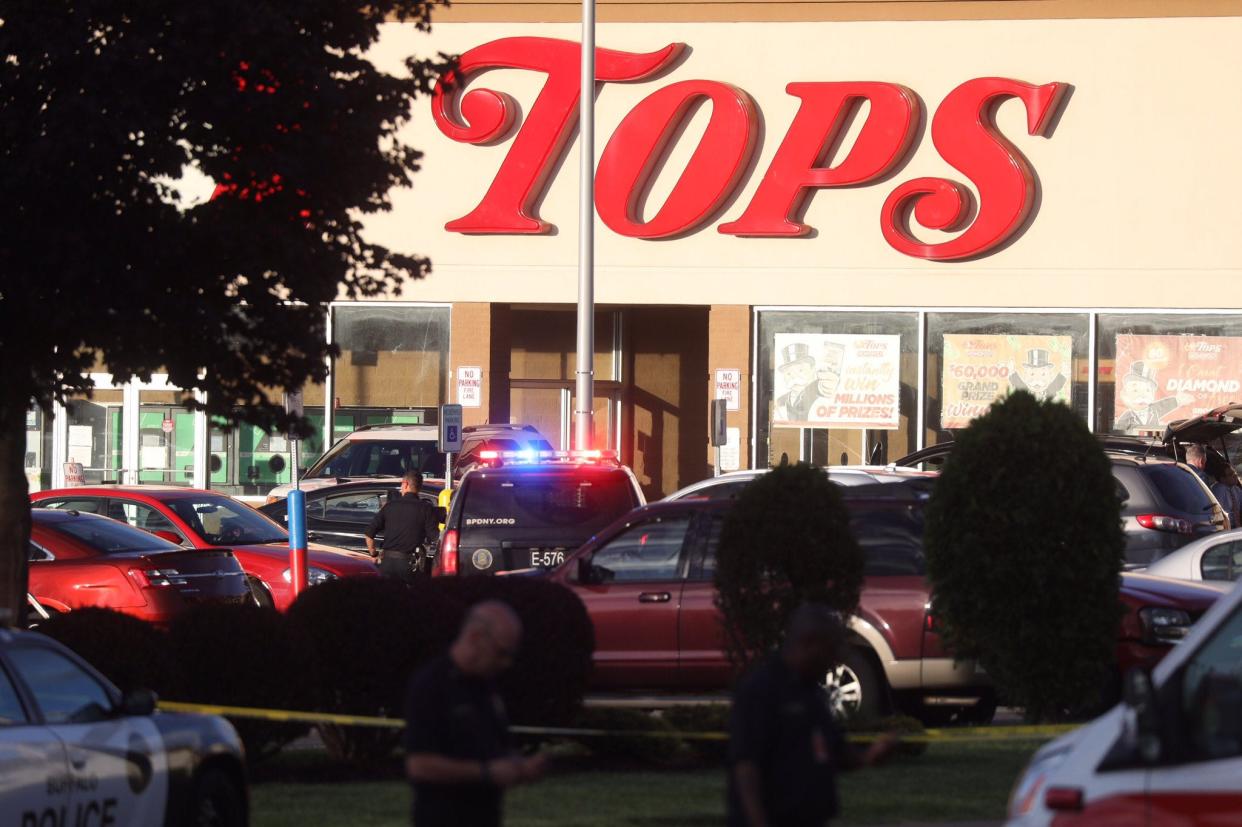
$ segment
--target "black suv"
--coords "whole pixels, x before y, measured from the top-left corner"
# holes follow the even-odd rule
[[[1201,536],[1224,530],[1228,527],[1227,516],[1207,486],[1189,466],[1154,454],[1174,450],[1158,444],[1150,446],[1151,454],[1145,455],[1135,448],[1111,442],[1117,437],[1110,437],[1102,442],[1110,461],[1119,499],[1122,503],[1123,526],[1126,536],[1125,569],[1142,568]],[[895,461],[895,466],[940,470],[951,454],[955,443],[947,442],[918,451]]]
[[[531,462],[502,459],[495,465],[478,465],[468,471],[454,491],[432,571],[434,576],[492,574],[528,568],[550,569],[564,562],[566,556],[619,517],[645,502],[640,488],[630,469],[611,461],[580,461],[571,457]]]
[[[484,451],[507,452],[532,451],[539,452],[552,451],[553,447],[534,426],[526,424],[486,424],[474,426],[467,426],[462,429],[462,448],[454,459],[452,473],[454,480],[462,479],[465,473],[483,461],[481,455]]]

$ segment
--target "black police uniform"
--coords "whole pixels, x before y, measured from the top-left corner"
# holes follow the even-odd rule
[[[455,759],[483,762],[510,754],[508,723],[503,704],[494,681],[462,673],[446,654],[431,661],[413,677],[407,690],[403,746],[406,754],[434,754]],[[495,784],[480,782],[449,784],[414,783],[413,821],[416,827],[498,827],[501,823],[501,790]]]
[[[728,807],[728,827],[744,827],[747,823],[732,770],[739,761],[751,761],[759,768],[761,800],[769,824],[775,827],[821,827],[839,812],[835,777],[838,771],[857,767],[858,759],[833,718],[823,689],[793,672],[779,656],[771,656],[740,682],[735,694],[730,721]]]
[[[438,533],[438,510],[424,501],[412,491],[384,505],[364,533],[371,540],[382,530],[384,536],[382,546],[383,553],[380,568],[381,574],[409,582],[415,578],[415,565],[421,569],[422,557],[430,542],[436,538]]]

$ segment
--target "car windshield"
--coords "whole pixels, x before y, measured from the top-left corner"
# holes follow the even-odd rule
[[[203,496],[199,497],[178,497],[169,499],[166,504],[208,544],[218,546],[227,546],[288,541],[288,534],[284,529],[248,506],[228,498]]]
[[[79,518],[42,523],[45,528],[70,537],[88,546],[97,553],[105,555],[122,553],[179,551],[180,547],[149,532],[126,524],[100,517],[96,519]]]
[[[368,440],[355,439],[341,441],[308,470],[307,478],[318,478],[384,476],[399,477],[413,469],[427,476],[440,477],[444,475],[445,457],[438,450],[436,440],[402,440],[398,439]]]
[[[464,493],[461,527],[464,542],[538,541],[547,545],[571,548],[578,546],[604,527],[639,504],[633,489],[623,473],[595,473],[576,475],[523,474],[481,475],[473,479]]]

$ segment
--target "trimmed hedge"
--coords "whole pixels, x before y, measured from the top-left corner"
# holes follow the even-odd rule
[[[502,600],[515,610],[523,624],[522,646],[513,667],[500,677],[499,684],[512,723],[532,726],[567,726],[577,715],[591,674],[594,645],[594,629],[584,604],[572,591],[557,583],[535,578],[505,576],[438,579],[432,582],[444,590],[444,595],[465,608],[486,600]]]
[[[462,605],[446,598],[434,582],[421,581],[411,586],[389,578],[347,578],[323,583],[302,593],[287,614],[291,634],[311,651],[312,685],[316,687],[315,704],[323,711],[342,714],[402,718],[404,710],[405,691],[412,672],[430,658],[445,651],[461,622]],[[387,759],[400,741],[398,729],[320,725],[318,729],[332,757],[344,760],[367,762]]]
[[[314,686],[310,680],[310,654],[306,646],[290,633],[285,617],[272,610],[251,606],[202,606],[175,618],[167,634],[179,661],[170,697],[186,702],[288,710],[313,708]],[[283,746],[310,731],[309,724],[230,718],[245,744],[248,760],[259,761],[275,755]]]
[[[1030,720],[1057,720],[1092,702],[1114,667],[1114,651],[1120,608],[1118,589],[1124,546],[1119,502],[1109,460],[1079,414],[1064,404],[1038,400],[1020,391],[993,406],[959,435],[951,458],[933,490],[926,512],[925,547],[934,603],[946,643],[959,658],[977,658],[1009,702],[1023,707]]]
[[[172,697],[173,683],[173,658],[167,634],[145,621],[110,609],[85,608],[57,615],[40,624],[38,631],[63,643],[94,666],[123,692],[138,688],[151,689],[162,697]]]

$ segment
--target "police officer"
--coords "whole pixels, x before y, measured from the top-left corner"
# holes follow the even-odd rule
[[[894,749],[895,738],[885,735],[864,752],[857,752],[846,741],[839,723],[834,720],[818,683],[840,657],[845,638],[843,623],[825,606],[807,603],[794,611],[781,651],[762,662],[738,684],[731,709],[727,810],[729,827],[824,827],[838,812],[836,777],[837,773],[880,762]]]
[[[402,478],[400,497],[386,504],[375,517],[365,531],[367,548],[372,557],[377,557],[375,534],[383,532],[383,554],[380,564],[381,574],[408,582],[414,582],[416,571],[421,572],[427,547],[438,535],[438,510],[418,497],[423,483],[422,475],[416,471],[408,471]]]
[[[509,741],[508,724],[495,679],[512,665],[520,645],[523,627],[513,608],[499,601],[485,601],[472,606],[449,652],[432,660],[413,677],[407,691],[404,741],[406,774],[414,789],[413,821],[416,827],[499,827],[502,823],[502,795],[506,788],[539,780],[545,769],[543,755],[524,756],[514,750]]]

